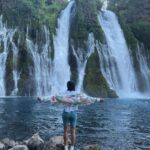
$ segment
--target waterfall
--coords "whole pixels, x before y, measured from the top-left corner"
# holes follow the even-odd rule
[[[51,89],[51,72],[52,66],[51,59],[49,55],[49,53],[52,51],[49,49],[50,45],[50,41],[49,37],[50,37],[48,29],[44,25],[44,30],[46,42],[43,45],[42,49],[39,50],[39,46],[38,43],[35,43],[35,44],[30,40],[28,38],[28,33],[27,36],[27,40],[26,38],[27,46],[27,47],[33,59],[34,65],[34,72],[35,80],[36,94],[37,96],[41,95],[45,95],[45,96],[49,95],[49,93]]]
[[[10,41],[12,45],[13,57],[13,76],[14,84],[14,88],[11,94],[12,96],[17,95],[18,89],[18,80],[20,79],[20,75],[17,70],[17,64],[18,54],[19,50],[13,41],[12,36],[10,40]],[[16,32],[16,31],[17,30],[13,31]]]
[[[103,11],[102,11],[98,17],[99,22],[104,32],[106,38],[107,46],[103,47],[99,52],[100,59],[101,63],[101,69],[104,76],[108,82],[110,86],[114,89],[119,97],[136,97],[139,95],[138,90],[137,83],[134,70],[133,67],[132,61],[130,57],[129,50],[126,43],[123,33],[119,24],[116,16],[113,12],[107,10]]]
[[[145,53],[145,50],[143,45],[139,46],[138,44],[137,49],[137,51],[136,56],[139,63],[140,72],[141,76],[141,77],[140,81],[141,80],[143,84],[142,89],[143,87],[144,91],[141,91],[144,92],[145,95],[150,95],[149,93],[150,89],[150,69],[146,60],[147,56]]]
[[[6,95],[5,82],[5,77],[6,63],[7,57],[8,55],[10,39],[12,39],[14,32],[15,31],[11,29],[7,29],[5,25],[3,24],[2,20],[2,16],[0,16],[0,50],[1,48],[0,53],[0,96],[4,96]]]
[[[108,6],[108,0],[104,0],[102,1],[103,3],[101,10],[106,10]]]
[[[85,72],[85,70],[88,58],[89,58],[94,51],[95,49],[95,41],[93,33],[90,33],[88,37],[87,46],[87,51],[84,50],[79,48],[76,51],[72,46],[74,56],[76,57],[77,63],[78,76],[78,80],[77,87],[76,86],[77,91],[82,92],[83,88],[83,83]]]
[[[52,93],[56,93],[65,91],[66,89],[66,84],[69,79],[70,81],[70,67],[68,61],[68,53],[69,43],[69,39],[70,23],[71,9],[74,3],[74,1],[71,1],[61,14],[60,18],[58,20],[58,27],[56,31],[56,34],[54,38],[54,47],[55,51],[54,56],[54,66],[53,70]]]

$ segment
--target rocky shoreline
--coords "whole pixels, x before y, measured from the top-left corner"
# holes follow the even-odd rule
[[[63,142],[64,144],[63,136],[57,136],[51,137],[48,141],[44,141],[39,135],[38,133],[37,133],[32,136],[32,137],[27,140],[21,141],[22,142],[15,141],[7,138],[3,138],[5,139],[0,140],[0,150],[63,150],[64,148]],[[86,146],[81,148],[80,150],[100,150],[100,148],[96,145],[88,145]]]

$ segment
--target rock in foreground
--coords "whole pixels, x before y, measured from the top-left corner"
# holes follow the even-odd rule
[[[25,141],[21,142],[16,142],[13,140],[6,138],[0,141],[0,150],[64,150],[64,143],[63,145],[64,141],[63,136],[57,136],[51,137],[48,141],[44,141],[39,135],[38,133],[37,133],[32,136],[32,137]],[[90,145],[86,146],[80,149],[83,150],[100,150],[100,148],[98,146],[94,145]]]

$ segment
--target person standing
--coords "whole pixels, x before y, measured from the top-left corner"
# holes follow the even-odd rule
[[[74,150],[75,145],[76,141],[76,131],[77,119],[77,115],[78,105],[84,105],[91,104],[97,102],[103,102],[103,99],[101,98],[96,98],[90,97],[86,95],[78,93],[75,90],[75,85],[73,81],[68,81],[67,84],[67,90],[63,95],[59,95],[47,97],[38,97],[38,100],[43,101],[48,101],[53,104],[57,103],[59,104],[63,104],[64,108],[63,109],[62,117],[64,129],[64,150],[68,150],[68,134],[70,128],[71,130],[71,145],[70,150]]]
[[[70,125],[71,133],[71,141],[72,141],[70,150],[74,150],[74,146],[76,141],[76,130],[77,118],[77,114],[78,106],[76,105],[72,105],[68,103],[66,103],[66,104],[63,111],[62,116],[64,128],[64,146],[65,150],[68,150],[68,135],[69,127]],[[73,81],[68,81],[67,84],[67,91],[65,96],[72,98],[73,97],[77,95],[77,93],[75,91],[75,85]]]

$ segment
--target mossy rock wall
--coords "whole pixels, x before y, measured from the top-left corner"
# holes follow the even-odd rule
[[[71,25],[71,29],[70,36],[71,44],[73,44],[75,48],[75,49],[80,48],[86,49],[86,43],[88,36],[88,34],[92,32],[97,40],[103,41],[103,32],[100,26],[99,25],[97,15],[101,8],[102,4],[99,0],[76,0],[75,13],[74,17],[73,15],[73,20]]]
[[[100,97],[100,96],[105,97],[117,97],[114,91],[110,90],[110,89],[107,83],[100,70],[100,64],[98,54],[96,50],[91,56],[88,61],[87,64],[86,68],[86,72],[84,80],[84,89],[87,94],[91,96],[95,96]]]
[[[150,38],[150,18],[149,11],[150,9],[149,0],[141,0],[143,1],[131,0],[126,1],[122,0],[111,0],[110,2],[109,9],[113,10],[117,15],[118,17],[125,35],[127,42],[129,46],[132,50],[135,50],[137,42],[143,43],[145,47],[145,49],[149,49],[149,54],[150,52],[150,46],[149,42]]]
[[[6,62],[6,69],[5,78],[6,84],[5,85],[7,90],[6,91],[6,95],[10,95],[14,87],[13,74],[13,57],[12,46],[10,42],[9,47],[9,51]]]
[[[20,80],[18,82],[18,86],[19,90],[18,95],[34,95],[35,90],[34,89],[35,83],[33,75],[33,61],[29,54],[26,43],[26,39],[25,36],[22,35],[21,40],[20,38],[21,43],[19,45],[18,62],[18,71],[20,74]]]
[[[99,24],[98,19],[98,14],[101,9],[102,5],[101,1],[99,0],[76,0],[75,7],[74,7],[72,12],[73,12],[71,23],[70,32],[70,39],[69,58],[69,63],[71,67],[71,79],[77,82],[78,78],[77,64],[75,56],[73,54],[72,47],[72,45],[75,50],[80,50],[82,54],[87,52],[88,47],[87,44],[89,33],[93,33],[94,37],[99,41],[104,42],[104,35],[102,30]],[[92,67],[93,69],[98,71],[97,74],[95,81],[90,81],[91,79],[91,75],[92,77],[95,72],[90,72],[91,63],[95,63],[93,61],[89,61],[92,59],[89,59],[87,67],[86,72],[88,72],[85,77],[83,88],[84,88],[86,92],[92,96],[107,95],[108,97],[108,93],[101,92],[98,90],[102,88],[99,86],[99,82],[95,82],[98,80],[98,81],[105,80],[101,73],[100,74],[100,69],[99,65],[95,64]],[[93,56],[97,58],[98,61],[98,55],[96,52]]]

